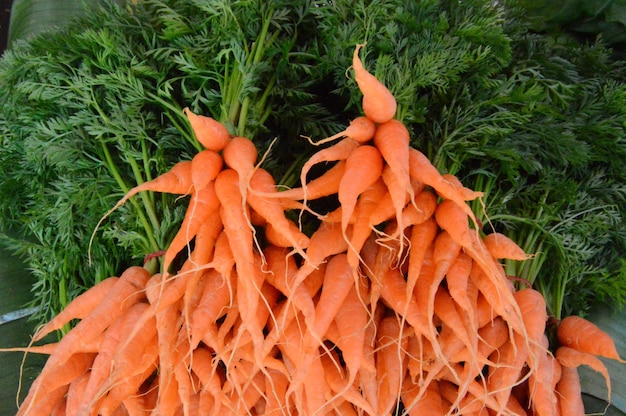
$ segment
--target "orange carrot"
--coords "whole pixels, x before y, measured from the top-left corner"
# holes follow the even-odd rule
[[[374,144],[381,154],[387,165],[383,178],[388,189],[395,208],[396,220],[398,223],[398,231],[400,236],[404,229],[402,221],[402,213],[405,203],[407,192],[413,202],[415,197],[410,181],[409,166],[409,133],[405,125],[396,119],[392,119],[378,126],[374,138]]]
[[[239,186],[239,179],[236,171],[229,169],[225,169],[217,177],[215,183],[215,189],[221,204],[219,211],[237,268],[238,284],[242,290],[238,295],[246,299],[239,306],[242,316],[246,322],[251,319],[257,308],[260,297],[260,287],[255,282],[255,276],[253,248],[254,235],[242,206],[242,197]]]
[[[365,44],[357,44],[353,54],[352,67],[355,74],[355,79],[362,94],[363,94],[362,105],[365,116],[376,123],[384,123],[393,118],[396,112],[397,106],[395,98],[389,90],[374,76],[365,69],[359,57],[359,51]]]
[[[38,329],[33,337],[33,342],[40,340],[52,331],[58,330],[74,319],[83,319],[95,309],[103,300],[119,279],[114,276],[103,280],[72,300],[68,306],[51,320]]]
[[[355,209],[355,216],[349,243],[348,258],[348,262],[354,270],[358,269],[360,257],[359,253],[365,242],[372,233],[372,227],[370,223],[370,217],[378,205],[382,196],[387,192],[383,182],[380,178],[363,192],[357,202]]]
[[[210,117],[194,114],[188,107],[183,110],[187,116],[198,141],[207,149],[215,151],[219,151],[223,149],[228,142],[230,136],[228,131],[224,125]]]
[[[483,239],[485,245],[490,254],[497,259],[527,260],[529,257],[515,242],[505,235],[498,232],[494,232],[486,235]]]
[[[612,337],[593,323],[584,318],[573,315],[561,320],[557,328],[557,336],[561,344],[577,350],[595,355],[604,357],[622,362],[626,362],[619,355]]]
[[[346,161],[346,169],[343,177],[339,185],[338,197],[342,212],[341,226],[343,238],[349,243],[349,239],[346,232],[358,198],[362,193],[376,182],[380,178],[383,167],[383,160],[381,154],[375,147],[367,145],[363,145],[354,149]]]
[[[314,200],[338,193],[339,183],[345,171],[345,159],[334,163],[331,167],[326,170],[319,176],[309,181],[305,187],[301,187],[293,188],[281,191],[273,190],[270,192],[261,192],[255,189],[249,189],[250,193],[265,198],[279,198],[284,208],[289,209],[299,206],[292,201],[305,199],[305,191],[308,200]],[[349,141],[346,143],[355,143]]]
[[[401,397],[406,411],[409,416],[421,416],[425,414],[436,416],[443,416],[447,414],[442,400],[437,380],[429,383],[423,395],[419,396],[420,387],[412,382],[411,378],[407,377],[403,383],[402,388]]]
[[[252,141],[246,138],[238,136],[231,139],[224,149],[223,154],[224,161],[228,167],[237,172],[239,179],[239,184],[240,192],[244,197],[244,202],[246,199],[248,186],[250,178],[255,168],[255,164],[257,160],[258,154],[256,147]]]
[[[357,142],[350,138],[345,138],[332,146],[322,149],[311,156],[303,166],[301,170],[300,179],[303,191],[302,199],[305,206],[308,199],[307,176],[311,168],[318,163],[326,162],[345,161],[355,148],[359,146]],[[334,188],[338,184],[330,182],[326,183]],[[342,178],[346,171],[340,172]]]
[[[251,193],[248,197],[248,202],[253,209],[266,220],[280,234],[290,241],[291,245],[303,258],[307,257],[304,249],[309,245],[309,238],[301,232],[292,228],[289,221],[285,215],[282,206],[278,200],[268,200]],[[271,174],[263,169],[259,168],[254,171],[249,181],[250,187],[265,192],[271,192],[274,188],[275,182]]]
[[[529,400],[537,416],[545,416],[558,414],[558,398],[555,392],[556,385],[561,376],[562,369],[560,363],[550,353],[545,353],[540,356],[538,365],[534,372],[529,376]],[[548,344],[548,339],[544,335],[544,345],[547,350]]]
[[[396,317],[385,317],[379,322],[377,337],[377,371],[379,375],[379,399],[377,413],[379,415],[393,414],[392,411],[398,406],[402,388],[402,383],[405,378],[406,370],[406,350],[408,339],[402,335],[403,329],[400,325]]]
[[[376,128],[374,122],[365,116],[359,116],[350,122],[349,126],[344,130],[336,134],[319,141],[314,142],[309,139],[309,142],[317,146],[337,139],[346,137],[354,140],[358,143],[364,144],[373,138]]]
[[[542,344],[548,318],[545,299],[539,291],[531,288],[525,288],[514,293],[513,296],[519,306],[530,344],[530,348],[534,350],[537,349],[537,353],[540,357],[547,347]]]
[[[194,192],[190,198],[189,205],[184,218],[178,231],[172,240],[164,255],[163,264],[163,271],[167,273],[174,259],[184,247],[189,247],[191,240],[195,237],[202,225],[209,221],[209,217],[217,216],[219,205],[219,201],[215,189],[214,182],[209,182],[205,187],[200,190]]]
[[[591,353],[582,352],[567,346],[559,346],[555,352],[555,356],[562,366],[563,367],[576,368],[581,365],[585,365],[590,367],[597,372],[601,373],[605,380],[607,387],[607,402],[611,402],[611,381],[609,373],[604,363],[595,355]]]
[[[88,247],[88,257],[91,262],[90,252],[97,231],[102,222],[111,214],[136,194],[145,191],[150,191],[182,195],[186,195],[191,192],[193,187],[192,176],[192,161],[187,160],[176,163],[171,169],[154,179],[138,185],[131,189],[108,211],[103,215],[96,225],[90,239]]]
[[[200,191],[210,182],[214,180],[223,167],[223,159],[217,152],[210,150],[203,150],[195,155],[192,159],[191,163],[191,179],[195,191]]]
[[[561,376],[556,386],[556,392],[560,409],[560,414],[563,416],[585,416],[585,411],[580,380],[577,368],[573,367],[567,367],[563,366],[561,370]]]
[[[216,322],[225,312],[226,307],[233,301],[230,285],[222,275],[214,269],[209,269],[205,273],[207,279],[200,302],[191,315],[190,332],[192,349],[197,347],[207,334],[211,334],[210,340],[217,337],[217,326]],[[218,346],[210,342],[209,346],[215,348]]]
[[[475,216],[465,201],[472,200],[480,197],[484,194],[481,192],[474,192],[469,195],[462,189],[458,189],[453,183],[446,181],[425,155],[416,149],[409,148],[409,168],[410,176],[431,187],[443,198],[454,201],[476,224]]]

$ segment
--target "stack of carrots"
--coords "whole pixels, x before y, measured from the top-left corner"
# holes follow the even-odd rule
[[[363,95],[363,116],[354,120],[344,131],[315,144],[335,143],[316,152],[301,169],[302,186],[279,192],[271,174],[262,168],[254,143],[244,137],[231,137],[225,127],[213,119],[185,111],[204,150],[154,180],[132,189],[117,206],[144,189],[192,196],[179,233],[164,254],[164,272],[150,275],[145,268],[134,266],[88,290],[34,335],[34,342],[76,318],[80,322],[57,343],[26,347],[27,351],[51,355],[20,408],[18,415],[394,415],[584,415],[577,367],[583,363],[604,374],[610,396],[610,379],[599,355],[621,361],[609,336],[583,318],[567,317],[558,326],[559,348],[550,348],[546,334],[547,313],[543,296],[533,288],[516,289],[505,274],[499,259],[525,260],[528,256],[506,236],[495,232],[484,236],[467,202],[483,195],[465,187],[453,176],[440,174],[423,154],[409,146],[409,131],[395,117],[396,102],[391,92],[363,67],[357,45],[353,58],[354,77]],[[338,209],[317,213],[309,202],[329,197],[338,199]],[[317,225],[311,233],[303,233],[296,214],[312,219]],[[329,169],[309,181],[309,170],[323,162]]]

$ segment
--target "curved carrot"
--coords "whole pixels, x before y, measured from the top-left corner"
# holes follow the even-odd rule
[[[611,402],[611,381],[609,372],[602,360],[592,353],[582,352],[567,346],[559,346],[555,352],[555,356],[562,366],[562,367],[575,368],[581,365],[585,365],[590,367],[597,372],[601,373],[605,380],[607,387],[607,402]]]
[[[452,182],[445,180],[441,173],[435,168],[427,157],[418,150],[409,147],[409,168],[410,176],[431,187],[443,198],[451,200],[461,207],[464,212],[476,223],[477,222],[474,214],[466,203],[467,201],[482,197],[484,193],[475,191],[469,195],[465,188],[460,189]]]
[[[394,117],[397,108],[397,104],[394,96],[377,78],[365,69],[362,62],[359,57],[359,51],[365,44],[357,44],[353,54],[352,65],[355,75],[355,79],[359,88],[363,95],[362,103],[363,111],[366,117],[376,123],[385,123]]]
[[[113,276],[103,280],[90,288],[85,292],[73,299],[68,306],[64,309],[51,320],[39,328],[35,333],[33,337],[33,342],[39,341],[48,334],[53,331],[61,329],[64,325],[75,319],[82,319],[89,315],[107,295],[108,293],[118,281],[118,277]]]
[[[404,381],[407,370],[407,361],[406,350],[408,339],[403,333],[404,328],[400,326],[397,317],[390,316],[382,319],[378,325],[376,345],[377,345],[376,360],[376,365],[379,376],[379,400],[376,414],[383,415],[394,414],[394,407],[397,411],[397,408],[402,389],[402,382]]]
[[[223,149],[229,141],[230,135],[228,131],[224,125],[210,117],[194,114],[188,107],[183,110],[187,117],[199,142],[207,149],[215,151],[219,151]]]
[[[291,243],[291,247],[305,259],[307,256],[304,250],[308,245],[310,240],[305,234],[298,230],[294,230],[290,225],[290,222],[285,215],[282,206],[278,200],[270,200],[263,198],[251,193],[248,197],[248,202],[253,209],[267,221],[274,229]],[[274,179],[270,173],[263,169],[257,168],[251,176],[249,183],[250,187],[265,192],[270,192],[274,189],[275,183]]]
[[[616,348],[614,341],[610,335],[588,320],[578,316],[572,315],[562,319],[557,328],[557,336],[561,344],[579,351],[619,361],[620,362],[626,362],[620,356]]]
[[[185,195],[189,194],[193,190],[192,173],[192,161],[186,160],[177,163],[169,170],[151,181],[145,182],[131,189],[108,211],[102,216],[96,225],[90,239],[88,247],[88,257],[90,263],[91,261],[91,249],[96,232],[104,220],[132,197],[140,192],[147,191]]]
[[[359,116],[350,122],[349,126],[344,130],[331,136],[316,142],[314,142],[307,137],[310,143],[317,146],[341,138],[350,138],[358,143],[363,144],[371,140],[374,136],[376,125],[372,120],[364,116]]]
[[[483,239],[484,244],[491,255],[496,259],[526,260],[530,257],[517,244],[507,236],[498,232],[494,232],[486,235]]]
[[[357,142],[350,138],[345,138],[335,144],[327,148],[320,150],[311,156],[305,163],[301,169],[300,179],[303,191],[302,196],[303,204],[306,205],[308,198],[307,177],[310,170],[314,165],[324,162],[332,162],[346,160],[353,150],[359,146]],[[339,172],[342,178],[345,172]]]

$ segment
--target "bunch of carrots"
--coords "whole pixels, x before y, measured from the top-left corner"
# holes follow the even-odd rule
[[[18,415],[231,415],[584,415],[577,366],[586,364],[605,375],[610,398],[610,378],[598,355],[622,361],[608,335],[583,318],[567,317],[558,324],[558,348],[550,348],[546,334],[547,316],[543,295],[530,287],[517,290],[505,273],[499,259],[525,260],[528,256],[505,235],[495,232],[483,236],[468,202],[483,195],[465,187],[454,176],[440,174],[423,154],[409,146],[409,131],[395,116],[397,103],[390,91],[365,69],[359,57],[360,44],[352,56],[355,79],[363,95],[363,116],[354,119],[345,130],[314,145],[336,142],[316,152],[302,167],[300,187],[279,191],[271,174],[262,168],[254,143],[243,137],[231,137],[224,126],[212,119],[184,110],[204,150],[189,161],[181,161],[167,173],[130,191],[113,209],[143,190],[191,196],[187,212],[178,234],[163,255],[163,272],[152,275],[143,267],[134,266],[88,290],[36,333],[33,342],[75,320],[80,320],[58,343],[26,346],[25,351],[50,354],[46,364],[21,405]],[[329,197],[338,199],[338,208],[316,213],[309,202]],[[317,226],[307,235],[292,212],[314,219]],[[324,174],[309,180],[309,171],[317,164],[327,164]]]

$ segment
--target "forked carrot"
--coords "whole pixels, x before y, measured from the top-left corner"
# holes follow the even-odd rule
[[[185,108],[183,111],[188,118],[196,137],[201,144],[207,149],[215,151],[220,151],[225,147],[229,140],[230,134],[224,125],[210,117],[194,114],[189,108]]]
[[[327,138],[314,142],[309,139],[310,143],[317,146],[337,139],[346,137],[354,140],[359,143],[363,144],[371,140],[374,136],[376,125],[372,120],[364,116],[359,116],[351,121],[346,129]]]
[[[597,372],[599,372],[604,377],[607,387],[607,402],[611,402],[611,379],[608,370],[602,360],[592,353],[582,352],[567,346],[561,346],[556,349],[555,356],[562,366],[563,367],[576,368],[581,365],[585,365],[590,367]]]
[[[359,56],[359,51],[365,44],[357,44],[353,54],[352,65],[355,75],[355,79],[360,90],[363,95],[362,103],[363,111],[366,117],[376,123],[384,123],[393,118],[396,112],[397,106],[395,98],[388,88],[381,83],[377,78],[366,70]]]

